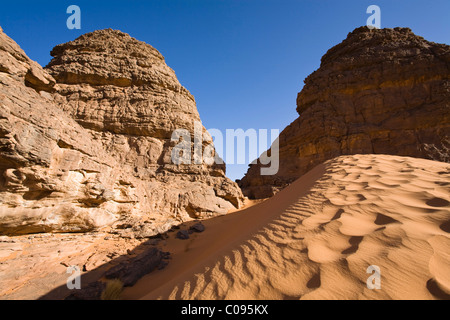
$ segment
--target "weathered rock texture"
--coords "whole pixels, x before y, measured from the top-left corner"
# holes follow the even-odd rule
[[[416,35],[408,28],[370,30],[366,27],[361,27],[349,34],[346,40],[329,50],[322,59],[320,68],[305,79],[305,87],[298,95],[297,104],[300,117],[285,129],[279,137],[280,149],[280,170],[275,176],[260,176],[260,164],[251,165],[246,175],[239,183],[245,194],[252,198],[260,198],[269,197],[295,180],[320,163],[340,155],[361,154],[386,154],[437,159],[435,149],[445,151],[450,135],[450,46],[429,42]]]
[[[225,165],[174,165],[170,154],[177,143],[170,140],[174,129],[186,129],[193,134],[195,121],[200,121],[194,98],[178,81],[173,70],[166,65],[162,56],[156,49],[119,31],[103,30],[84,35],[72,42],[55,47],[52,52],[54,58],[45,70],[28,58],[18,45],[0,30],[0,234],[14,234],[42,232],[82,232],[111,226],[138,232],[146,237],[168,230],[173,225],[186,220],[224,213],[241,205],[242,193],[236,184],[225,177]]]

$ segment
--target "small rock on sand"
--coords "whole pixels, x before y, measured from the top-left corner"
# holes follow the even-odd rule
[[[183,240],[185,240],[189,239],[190,235],[189,237],[189,232],[186,230],[182,230],[177,233],[176,238]]]

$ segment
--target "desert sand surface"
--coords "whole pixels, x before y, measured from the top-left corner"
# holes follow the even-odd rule
[[[63,299],[70,294],[66,287],[68,277],[67,270],[69,266],[76,266],[87,271],[83,275],[83,283],[97,280],[107,268],[111,267],[110,261],[130,257],[127,252],[139,253],[147,247],[139,245],[143,242],[136,239],[126,239],[103,232],[94,233],[68,234],[53,234],[49,233],[11,237],[0,237],[0,300],[35,300],[52,293],[49,299]]]
[[[382,155],[355,155],[339,157],[320,165],[268,200],[240,211],[203,222],[207,229],[202,233],[194,233],[189,240],[176,239],[173,233],[161,246],[172,253],[172,260],[165,269],[156,271],[144,277],[133,287],[125,289],[121,298],[129,299],[450,299],[450,164],[416,158]],[[378,266],[381,273],[380,289],[368,290],[367,279],[372,275],[366,271],[372,265]]]

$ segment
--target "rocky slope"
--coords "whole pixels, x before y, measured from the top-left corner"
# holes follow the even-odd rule
[[[224,213],[241,205],[242,193],[236,184],[225,177],[225,166],[200,164],[173,165],[171,156],[173,148],[178,142],[170,141],[174,129],[185,129],[194,134],[194,123],[200,121],[194,98],[178,81],[173,70],[166,65],[163,57],[156,49],[119,31],[103,30],[84,35],[72,42],[55,47],[52,52],[54,58],[45,70],[28,58],[21,48],[0,29],[0,233],[9,235],[42,232],[83,232],[112,226],[115,231],[131,237],[148,237],[167,230],[173,225],[186,220]],[[201,125],[199,130],[209,137]]]
[[[385,154],[426,158],[444,161],[449,159],[445,152],[450,144],[450,49],[449,45],[432,43],[414,34],[410,29],[404,28],[370,30],[366,27],[361,27],[349,34],[346,40],[329,50],[322,58],[320,68],[305,79],[305,88],[298,94],[297,102],[299,117],[281,133],[279,138],[280,170],[275,176],[262,176],[260,172],[261,164],[251,165],[246,175],[239,183],[245,194],[252,198],[260,198],[269,197],[320,163],[340,155],[359,154]]]

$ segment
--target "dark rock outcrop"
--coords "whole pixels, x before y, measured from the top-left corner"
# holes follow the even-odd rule
[[[166,261],[164,260],[168,255],[162,252],[156,248],[152,248],[129,260],[125,261],[110,269],[105,273],[105,279],[118,279],[122,282],[125,287],[133,286],[140,278],[156,269]]]

